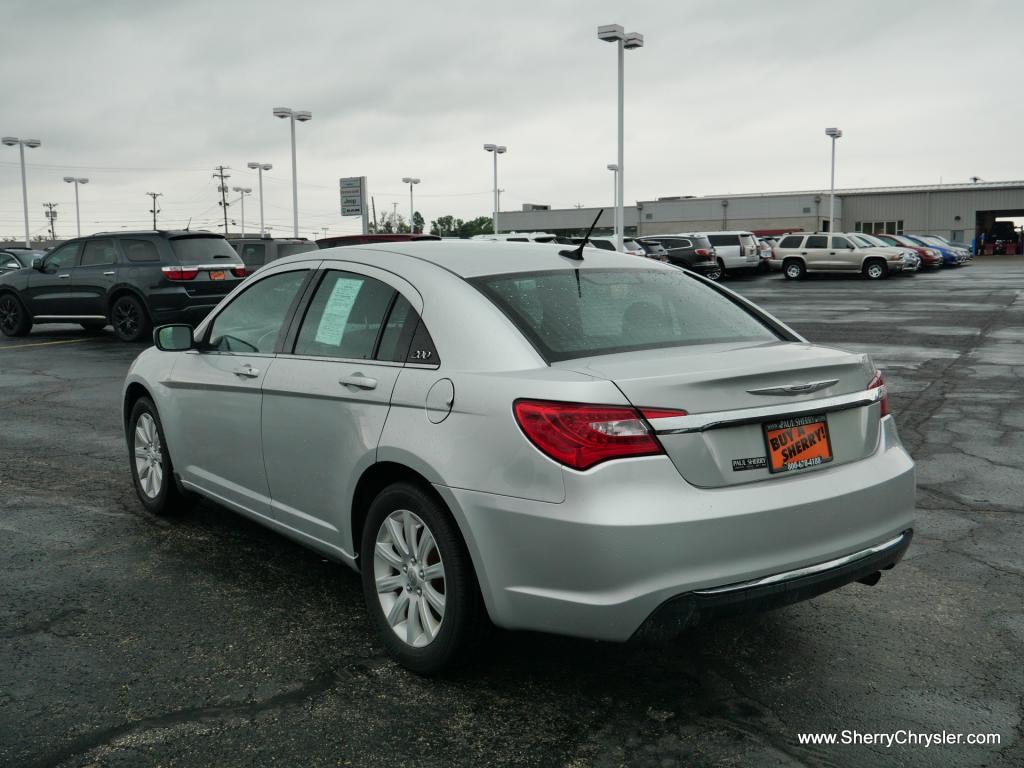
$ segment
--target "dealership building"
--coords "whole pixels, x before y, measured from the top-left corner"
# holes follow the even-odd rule
[[[790,231],[854,231],[940,235],[954,241],[969,242],[982,232],[991,240],[1013,230],[1012,218],[1024,218],[1024,181],[984,182],[835,190],[835,227],[829,227],[829,190],[733,195],[664,197],[649,201],[641,201],[625,208],[625,232],[632,235],[645,235],[728,230],[744,230],[766,235]],[[499,222],[502,232],[549,232],[555,234],[577,234],[589,228],[599,208],[552,209],[545,205],[527,204],[520,211],[501,211]],[[597,225],[606,231],[612,229],[612,206],[608,206]]]

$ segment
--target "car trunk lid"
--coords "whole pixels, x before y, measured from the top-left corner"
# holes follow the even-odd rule
[[[686,481],[700,487],[719,487],[772,479],[858,460],[870,455],[878,441],[879,405],[851,406],[850,402],[866,402],[863,394],[875,370],[867,356],[810,344],[779,341],[766,343],[738,342],[625,353],[560,362],[554,365],[613,381],[634,406],[641,409],[684,409],[692,418],[661,418],[650,421],[671,460]],[[773,450],[780,471],[770,470],[772,435],[784,442]],[[821,461],[799,466],[804,457],[821,457]],[[814,442],[801,450],[801,440]]]

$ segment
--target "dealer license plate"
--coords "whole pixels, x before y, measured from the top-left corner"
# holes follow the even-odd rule
[[[784,419],[764,424],[763,428],[768,455],[768,468],[770,472],[777,473],[814,467],[831,462],[833,458],[828,429],[827,417],[823,414],[818,414]]]
[[[209,272],[210,280],[225,280],[225,271],[221,270],[215,270]]]

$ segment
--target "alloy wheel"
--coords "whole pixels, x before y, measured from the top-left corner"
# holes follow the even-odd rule
[[[867,276],[871,279],[877,279],[881,278],[883,274],[883,270],[882,266],[876,263],[872,263],[867,268]]]
[[[408,510],[396,510],[386,517],[377,532],[374,550],[373,574],[379,603],[387,622],[398,637],[407,645],[413,647],[424,647],[434,640],[444,620],[446,601],[444,564],[433,533],[420,517]]]
[[[132,302],[128,301],[122,301],[117,304],[114,313],[114,322],[118,330],[122,336],[129,337],[133,336],[138,330],[140,319],[138,307]]]
[[[0,328],[6,332],[13,332],[18,326],[20,322],[20,308],[15,300],[11,296],[7,296],[0,299]]]
[[[150,413],[142,413],[136,423],[133,443],[136,472],[141,489],[148,498],[155,499],[161,492],[164,478],[162,448],[158,430],[154,419]]]
[[[800,277],[802,272],[800,266],[795,264],[791,264],[786,267],[786,275],[792,279],[796,279]]]

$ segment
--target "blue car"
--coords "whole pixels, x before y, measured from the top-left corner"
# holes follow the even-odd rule
[[[964,260],[958,256],[949,246],[940,243],[924,240],[921,236],[904,235],[904,237],[923,247],[931,248],[938,251],[942,257],[944,267],[959,266]]]

